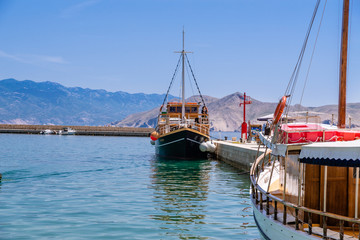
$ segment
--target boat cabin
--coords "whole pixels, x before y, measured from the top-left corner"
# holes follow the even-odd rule
[[[280,143],[275,144],[268,139],[264,135],[260,135],[262,141],[270,152],[263,154],[262,158],[255,163],[256,168],[252,168],[253,190],[256,203],[262,205],[265,198],[256,196],[259,188],[266,197],[267,215],[275,215],[285,226],[294,223],[295,230],[301,230],[315,236],[326,237],[332,234],[336,240],[341,236],[354,236],[359,239],[360,216],[359,202],[360,198],[359,193],[360,142],[359,132],[339,129],[335,130],[325,126],[302,123],[295,125],[282,125],[278,139]]]
[[[202,106],[198,103],[194,102],[185,102],[185,115],[183,120],[182,117],[182,102],[168,102],[165,108],[162,106],[160,110],[161,112],[159,116],[158,123],[160,136],[161,135],[177,129],[186,127],[192,129],[197,130],[204,134],[209,135],[209,126],[208,111],[206,106]]]

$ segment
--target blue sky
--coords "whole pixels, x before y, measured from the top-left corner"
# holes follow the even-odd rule
[[[231,93],[246,91],[248,95],[259,100],[276,102],[284,93],[300,51],[316,0],[275,0],[271,1],[237,0],[75,0],[71,1],[57,0],[0,0],[0,79],[13,78],[20,80],[49,81],[57,82],[69,87],[75,86],[112,91],[155,93],[165,93],[179,57],[173,52],[181,49],[181,34],[184,25],[186,34],[186,49],[195,53],[188,54],[203,94],[221,98]],[[338,66],[341,0],[328,1],[302,105],[315,106],[338,103]],[[348,90],[348,102],[360,102],[360,67],[360,24],[360,2],[355,0],[352,4],[352,22],[350,40],[350,46]],[[302,90],[316,31],[313,31],[293,102],[296,103]],[[180,94],[175,83],[173,95]],[[188,95],[192,95],[192,88],[187,88]],[[321,5],[318,17],[320,17],[323,5]],[[318,18],[313,30],[317,30]]]

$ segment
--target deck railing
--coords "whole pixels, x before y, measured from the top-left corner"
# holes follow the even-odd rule
[[[186,124],[166,124],[158,126],[157,132],[158,131],[160,135],[166,134],[172,131],[174,131],[178,129],[185,128],[185,127],[188,128],[193,129],[200,132],[201,133],[207,135],[209,135],[209,131],[210,127],[208,124],[190,123]]]
[[[185,119],[184,123],[181,122],[181,113],[177,114],[171,113],[170,115],[166,113],[162,113],[164,114],[161,114],[158,120],[158,126],[156,130],[158,131],[160,135],[162,135],[178,129],[186,127],[187,128],[193,129],[200,132],[201,133],[207,135],[209,135],[210,126],[209,123],[208,115],[206,114],[198,113],[200,114],[193,114],[192,112],[192,117],[189,119]],[[197,116],[196,118],[194,117]]]
[[[263,212],[264,210],[264,199],[265,201],[265,213],[267,216],[272,215],[274,220],[279,220],[279,215],[280,213],[278,203],[283,205],[282,215],[282,219],[281,223],[284,225],[287,225],[287,217],[288,209],[292,209],[295,213],[295,221],[294,230],[301,230],[300,225],[303,224],[308,224],[308,229],[307,231],[309,235],[313,235],[313,216],[316,215],[320,216],[322,219],[322,227],[323,231],[321,235],[324,239],[328,239],[328,233],[329,229],[327,224],[329,219],[334,219],[339,221],[339,226],[338,235],[341,240],[345,238],[344,231],[344,224],[347,222],[354,227],[356,225],[360,228],[360,219],[343,216],[331,213],[309,208],[286,201],[285,200],[273,195],[267,191],[261,188],[258,184],[258,179],[261,172],[266,166],[265,160],[265,156],[271,153],[270,149],[264,153],[257,158],[255,162],[252,166],[250,171],[251,187],[252,192],[251,195],[252,199],[257,207]],[[308,218],[308,222],[302,222],[299,216],[299,211],[303,211],[304,217],[306,213]],[[270,212],[270,204],[273,203],[273,213]],[[358,235],[356,237],[360,239],[359,231],[356,231]],[[269,183],[270,184],[271,180],[270,178]]]

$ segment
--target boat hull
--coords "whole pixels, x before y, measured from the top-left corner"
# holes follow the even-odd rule
[[[297,231],[293,228],[285,225],[275,220],[270,216],[266,216],[263,212],[258,209],[254,203],[253,201],[253,206],[254,218],[262,238],[263,239],[269,240],[288,239],[300,240],[309,239],[319,239],[319,238],[301,231]]]
[[[156,154],[161,157],[169,158],[174,159],[207,159],[207,152],[200,152],[199,146],[202,142],[208,140],[209,137],[195,130],[187,128],[183,128],[169,133],[162,136],[157,140],[155,144],[156,148]]]

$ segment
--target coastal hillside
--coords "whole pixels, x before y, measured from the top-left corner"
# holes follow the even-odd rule
[[[126,127],[155,127],[159,110],[164,98],[164,94],[145,94],[141,93],[131,94],[122,91],[112,92],[76,87],[66,87],[57,83],[51,82],[18,81],[14,79],[0,80],[0,123],[9,124],[86,125],[92,126],[107,125]],[[212,130],[219,131],[233,131],[240,130],[240,125],[243,120],[243,112],[239,105],[240,101],[243,97],[242,93],[237,92],[219,99],[209,96],[203,96],[210,112],[211,126]],[[254,122],[260,117],[273,114],[277,103],[262,102],[252,98],[252,104],[247,106],[247,120]],[[306,112],[319,115],[322,122],[331,122],[333,113],[336,121],[337,105],[329,105],[318,107],[305,107],[296,105],[290,110],[295,111],[301,111],[303,116]],[[349,103],[347,107],[348,116],[347,121],[350,116],[352,126],[360,126],[360,103]],[[201,102],[200,96],[193,96],[187,100]],[[175,96],[169,96],[170,101],[176,101]]]
[[[211,129],[217,131],[232,131],[239,130],[239,128],[243,118],[242,108],[239,108],[240,99],[243,99],[243,95],[237,92],[236,93],[226,96],[220,99],[204,96],[204,99],[209,109],[211,124]],[[145,112],[132,114],[120,121],[114,122],[110,125],[125,127],[153,127],[156,125],[157,115],[160,109],[156,108]],[[260,116],[272,113],[276,106],[276,103],[265,103],[253,99],[252,104],[247,106],[247,116],[249,120],[253,120]],[[192,97],[186,100],[191,100],[198,99],[198,97]]]
[[[164,99],[164,95],[154,94],[145,94],[141,93],[131,94],[124,92],[110,92],[103,90],[94,90],[86,88],[74,87],[66,87],[57,83],[51,82],[18,81],[14,79],[5,79],[0,82],[0,123],[13,124],[43,124],[66,125],[104,125],[117,120],[122,119],[133,113],[146,111],[160,105]]]
[[[224,97],[220,99],[208,98],[205,101],[209,109],[211,124],[211,129],[215,131],[240,131],[240,126],[243,120],[243,109],[239,107],[240,99],[243,99],[243,94],[237,92],[235,93]],[[114,122],[112,124],[113,126],[128,127],[155,127],[157,119],[158,110],[160,109],[157,108],[141,113],[132,114],[120,121]],[[291,107],[292,115],[301,116],[305,116],[307,111],[311,115],[316,115],[320,116],[320,121],[324,123],[330,123],[332,120],[332,114],[334,114],[334,119],[336,122],[337,114],[337,105],[329,105],[318,107],[306,107],[298,105]],[[258,122],[257,118],[264,116],[273,114],[277,105],[277,103],[262,102],[252,98],[252,104],[247,106],[247,120],[249,120],[253,123]],[[352,103],[347,105],[348,118],[351,118],[352,127],[360,127],[360,103]]]

